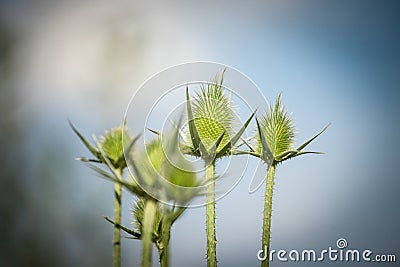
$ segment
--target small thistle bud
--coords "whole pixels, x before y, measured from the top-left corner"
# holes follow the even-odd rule
[[[132,213],[133,217],[133,222],[135,229],[138,233],[142,234],[143,230],[144,212],[145,201],[143,198],[139,198],[134,205]],[[161,208],[159,204],[158,203],[157,207],[154,221],[153,234],[157,236],[158,232],[162,217]]]
[[[107,131],[105,135],[101,137],[100,142],[100,146],[115,168],[123,168],[127,167],[124,155],[124,144],[128,144],[131,140],[131,136],[126,128],[123,125],[118,127],[113,128]]]
[[[257,125],[258,131],[255,136],[256,142],[256,151],[252,154],[262,159],[269,165],[273,165],[298,156],[306,154],[321,154],[321,152],[309,151],[302,151],[307,146],[327,129],[329,125],[313,137],[298,147],[294,149],[295,129],[293,122],[281,102],[281,98],[282,94],[279,94],[276,100],[275,105],[271,105],[267,113],[261,116],[260,121],[257,119]]]
[[[275,158],[280,154],[293,148],[295,135],[295,128],[292,120],[282,104],[281,99],[281,95],[280,93],[276,100],[275,105],[271,105],[271,106],[268,112],[260,118],[260,126],[262,134],[264,134],[267,144],[272,154]],[[257,151],[261,153],[262,145],[259,135],[257,133]]]
[[[172,135],[167,134],[162,137],[157,137],[146,145],[146,151],[132,155],[132,166],[135,173],[135,178],[140,186],[153,197],[163,202],[172,202],[178,205],[186,205],[193,197],[197,195],[199,182],[193,167],[190,163],[180,156],[178,147],[172,147],[168,144],[174,144],[173,139],[177,138],[176,133]]]

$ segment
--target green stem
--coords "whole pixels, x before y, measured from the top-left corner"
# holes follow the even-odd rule
[[[165,216],[165,219],[163,219],[162,224],[162,238],[161,242],[162,244],[162,248],[160,251],[160,266],[163,267],[168,267],[169,265],[169,251],[170,233],[172,225],[172,222],[169,216]]]
[[[142,231],[142,267],[151,267],[152,249],[152,242],[154,223],[155,216],[156,210],[156,205],[157,205],[155,200],[151,198],[150,198],[146,200],[144,208],[143,230]]]
[[[264,214],[263,223],[262,244],[262,248],[264,251],[264,255],[266,255],[266,259],[261,263],[261,267],[269,267],[270,241],[271,220],[272,210],[272,205],[273,191],[275,172],[275,167],[276,167],[273,163],[269,168],[267,174],[266,189],[265,193]]]
[[[114,202],[114,222],[115,220],[114,228],[113,249],[113,261],[114,267],[120,267],[121,265],[121,231],[120,227],[117,226],[122,224],[121,223],[121,204],[122,188],[121,184],[117,183],[115,183],[114,188],[114,195],[115,193]],[[122,171],[123,170],[119,169],[117,170],[121,175]]]
[[[206,196],[206,222],[207,244],[207,261],[208,267],[217,267],[216,242],[217,244],[216,238],[215,215],[215,162],[206,165],[206,179],[207,183]]]

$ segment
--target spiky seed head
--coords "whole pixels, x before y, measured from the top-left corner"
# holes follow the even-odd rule
[[[215,143],[220,136],[225,132],[225,134],[219,146],[220,149],[229,142],[233,131],[235,120],[235,114],[231,99],[225,93],[225,91],[222,85],[224,72],[222,74],[220,80],[218,73],[211,84],[210,82],[207,86],[202,86],[198,92],[196,92],[196,97],[193,101],[193,115],[195,124],[201,141],[206,148],[208,148]]]
[[[124,150],[124,143],[126,144],[130,142],[131,138],[132,138],[129,132],[124,125],[122,125],[111,129],[106,132],[105,135],[100,138],[100,145],[106,156],[111,160],[112,164],[116,167],[125,167],[126,163],[123,156]]]
[[[136,161],[137,167],[146,184],[144,186],[150,190],[154,196],[161,196],[163,201],[172,201],[178,204],[183,205],[192,199],[198,191],[197,187],[199,183],[197,176],[192,165],[182,157],[178,157],[179,148],[177,147],[167,155],[167,146],[168,140],[163,142],[162,137],[157,137],[146,145],[146,151],[139,155]]]
[[[274,158],[280,154],[293,148],[295,136],[295,127],[292,120],[282,104],[281,99],[282,94],[279,94],[274,105],[271,105],[267,113],[260,117],[260,124],[261,130],[265,137],[269,148]],[[259,154],[261,152],[262,146],[260,138],[258,133],[256,134],[257,144],[257,150]]]
[[[138,232],[141,234],[143,229],[144,211],[145,201],[143,198],[139,198],[134,205],[132,212],[133,218],[133,223],[136,230]],[[158,202],[156,209],[156,210],[153,229],[153,234],[157,235],[158,234],[158,230],[162,219],[162,212],[160,204]]]

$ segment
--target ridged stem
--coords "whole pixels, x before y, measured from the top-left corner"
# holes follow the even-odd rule
[[[156,209],[156,205],[157,205],[155,200],[151,198],[150,198],[145,201],[144,212],[142,236],[142,267],[151,267],[152,255],[152,241],[154,224]]]
[[[120,267],[121,265],[121,231],[119,225],[121,225],[121,206],[122,188],[121,184],[117,183],[115,183],[114,188],[114,223],[115,221],[114,227],[113,248],[113,266],[116,267]],[[118,169],[119,174],[122,174],[122,170]]]
[[[162,238],[161,242],[162,244],[162,248],[160,251],[160,266],[163,267],[168,267],[169,265],[169,250],[170,234],[172,223],[168,215],[162,222]]]
[[[269,267],[270,241],[271,221],[272,209],[273,189],[274,185],[275,169],[276,167],[273,163],[269,168],[267,173],[267,177],[265,195],[264,211],[262,239],[262,250],[264,250],[264,255],[266,255],[266,259],[261,262],[261,267]]]
[[[207,245],[207,263],[208,267],[217,267],[216,243],[217,243],[216,237],[215,216],[215,162],[206,165],[206,179],[207,183],[206,194],[206,223]]]

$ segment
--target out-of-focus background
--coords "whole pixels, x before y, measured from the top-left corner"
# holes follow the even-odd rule
[[[299,158],[280,166],[277,172],[273,211],[272,249],[311,249],[320,250],[335,246],[337,238],[346,238],[351,248],[372,250],[376,253],[396,254],[398,261],[387,266],[399,266],[400,257],[399,160],[400,18],[399,1],[189,1],[93,1],[0,0],[0,145],[0,266],[112,266],[112,227],[100,215],[112,215],[112,184],[98,178],[73,157],[89,155],[68,126],[67,118],[71,119],[85,135],[102,134],[104,130],[120,123],[129,100],[134,90],[151,75],[171,65],[194,60],[217,61],[237,68],[254,80],[270,102],[283,90],[286,108],[292,112],[298,129],[298,142],[303,141],[331,121],[332,127],[312,145],[313,149],[325,151],[325,155]],[[244,177],[237,187],[217,204],[218,258],[221,266],[258,266],[256,254],[260,248],[263,190],[248,194],[249,177]],[[204,209],[189,209],[174,226],[172,237],[171,266],[205,266]],[[123,266],[138,266],[140,258],[139,241],[123,239]],[[129,225],[132,198],[125,192],[124,203],[124,223]],[[336,263],[325,261],[318,266],[364,266],[365,263]],[[273,262],[270,266],[284,266],[292,263]]]

